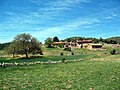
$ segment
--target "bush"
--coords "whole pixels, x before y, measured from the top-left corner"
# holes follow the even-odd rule
[[[63,56],[63,52],[61,52],[60,55]]]
[[[71,54],[74,55],[73,51]]]
[[[47,48],[54,48],[54,46],[49,45],[47,46],[45,47]]]
[[[42,51],[38,53],[40,53],[40,55],[44,55]]]
[[[110,51],[110,54],[114,55],[116,52],[116,50],[114,49]]]
[[[62,58],[61,62],[64,63],[65,62],[65,58]]]
[[[71,48],[69,47],[63,49],[66,51],[71,51]]]

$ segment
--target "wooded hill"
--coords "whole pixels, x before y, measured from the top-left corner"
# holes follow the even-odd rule
[[[7,48],[10,44],[10,42],[6,43],[2,43],[2,45],[0,42],[0,50],[3,50],[6,46]]]
[[[102,38],[98,38],[100,39],[89,37],[91,38],[81,37],[69,37],[71,38],[67,38],[62,41],[68,41],[69,42],[73,41],[73,42],[77,40],[93,40],[94,43],[100,43],[101,42],[102,43],[115,44],[119,43],[120,45],[120,37],[112,37],[104,39]]]
[[[105,39],[105,43],[111,44],[115,44],[119,43],[120,45],[120,37],[112,37]]]

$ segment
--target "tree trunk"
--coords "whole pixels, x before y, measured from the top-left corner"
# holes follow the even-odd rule
[[[13,57],[15,57],[14,53],[13,52]]]
[[[26,48],[25,51],[26,58],[28,58],[28,54]]]
[[[26,58],[28,58],[28,56],[27,52],[25,52]]]

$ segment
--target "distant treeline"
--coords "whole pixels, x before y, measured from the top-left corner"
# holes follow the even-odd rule
[[[0,42],[0,50],[2,50],[10,45],[10,41],[9,43],[5,43],[1,44]]]
[[[74,42],[78,40],[92,40],[94,44],[95,43],[101,43],[114,44],[120,44],[120,37],[112,37],[105,39],[101,38],[97,39],[98,38],[94,38],[90,37],[92,38],[79,37],[69,37],[71,38],[67,38],[62,41],[66,41],[71,42],[71,41]]]
[[[113,37],[105,39],[104,38],[104,42],[110,44],[118,44],[116,43],[120,44],[120,37]]]
[[[94,38],[90,37],[92,38],[80,37],[73,37],[67,38],[63,40],[59,40],[61,41],[65,41],[72,42],[70,41],[74,42],[78,40],[93,40],[93,43],[101,43],[114,44],[120,44],[120,37],[119,36],[117,37],[112,37],[105,39],[101,38],[97,39],[98,38]],[[0,44],[0,50],[2,50],[6,48],[6,47],[10,45],[10,41],[9,43],[6,43]]]

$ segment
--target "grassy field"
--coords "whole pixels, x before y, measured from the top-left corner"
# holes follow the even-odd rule
[[[99,61],[84,61],[80,62],[70,63],[57,64],[43,65],[39,65],[21,66],[16,66],[3,68],[3,67],[0,68],[0,72],[2,76],[0,78],[0,86],[1,84],[0,90],[120,90],[120,62],[116,62],[104,61],[105,62]]]
[[[80,62],[58,63],[60,64],[46,64],[48,65],[40,64],[36,64],[24,66],[14,66],[0,67],[0,90],[120,90],[120,54],[114,55],[110,55],[110,51],[111,47],[109,45],[108,49],[110,50],[93,50],[93,51],[85,49],[75,49],[71,51],[75,54],[71,56],[71,52],[67,51],[62,50],[64,49],[54,48],[43,48],[43,53],[45,54],[41,57],[27,59],[18,57],[14,58],[4,56],[4,53],[0,59],[0,63],[7,62],[7,63],[11,63],[18,62],[18,63],[25,62],[33,62],[40,61],[44,62],[51,61],[59,61],[65,58],[65,60],[81,60]],[[59,56],[62,51],[64,54],[63,56]]]
[[[85,60],[93,58],[100,58],[101,56],[104,57],[106,56],[105,52],[107,51],[92,51],[85,49],[75,49],[71,51],[75,54],[73,55],[71,55],[71,52],[67,51],[62,50],[64,49],[56,48],[45,48],[43,50],[43,54],[45,55],[41,56],[39,54],[36,59],[35,57],[33,58],[28,58],[30,59],[16,57],[14,58],[10,57],[12,56],[6,57],[0,57],[0,63],[5,62],[5,63],[9,63],[14,62],[12,63],[17,62],[17,63],[26,62],[33,62],[40,61],[44,62],[49,61],[59,61],[63,59],[64,57],[66,61],[67,60]],[[62,56],[60,55],[61,51],[64,55]]]

